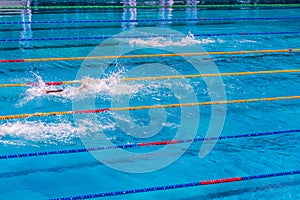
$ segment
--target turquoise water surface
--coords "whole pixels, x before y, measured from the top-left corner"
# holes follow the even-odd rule
[[[202,142],[197,142],[190,145],[172,144],[167,152],[163,146],[138,147],[123,149],[138,156],[129,158],[110,150],[103,150],[93,155],[88,152],[6,159],[0,159],[0,199],[46,199],[184,183],[206,180],[300,170],[300,137],[298,132],[282,134],[219,140],[207,156],[200,158],[199,153]],[[212,101],[212,96],[225,91],[225,100],[234,100],[299,95],[300,79],[299,73],[258,74],[241,76],[221,76],[222,88],[212,89],[207,86],[210,79],[215,86],[217,78],[172,79],[123,81],[123,77],[139,77],[198,74],[197,70],[183,57],[155,57],[151,58],[128,58],[115,60],[104,69],[102,65],[106,60],[72,60],[0,63],[0,110],[1,116],[31,113],[38,113],[93,109],[161,105]],[[300,19],[275,19],[271,20],[225,20],[189,22],[114,22],[98,23],[38,24],[29,23],[13,25],[0,24],[0,39],[25,39],[17,42],[0,42],[0,59],[68,58],[101,55],[105,49],[110,55],[117,55],[120,49],[129,50],[123,55],[150,54],[167,54],[179,49],[181,53],[201,50],[209,52],[227,52],[245,50],[299,49]],[[134,143],[205,137],[213,115],[219,120],[224,116],[225,122],[220,135],[225,136],[299,129],[300,113],[300,99],[229,104],[220,106],[216,116],[212,113],[212,105],[181,108],[147,109],[128,111],[115,111],[92,114],[59,115],[5,120],[0,120],[0,149],[2,155],[130,144]],[[300,9],[239,9],[235,10],[173,9],[75,10],[69,13],[65,10],[32,10],[0,11],[0,22],[83,20],[112,20],[220,18],[300,17]],[[300,178],[298,174],[280,177],[171,190],[134,194],[107,198],[118,199],[300,199]],[[210,65],[214,64],[220,73],[277,70],[298,70],[300,65],[299,52],[282,52],[278,53],[229,54],[198,56],[205,73],[212,73]],[[135,34],[146,34],[138,29],[147,27],[163,31],[154,34],[168,34],[170,30],[177,31],[185,36],[180,38],[171,37],[123,38],[106,42],[102,39],[50,41],[50,38],[82,37],[119,34],[125,31],[136,30]],[[79,91],[80,84],[68,84],[56,86],[45,86],[44,82],[68,81],[83,78],[86,87]],[[283,34],[229,35],[193,37],[198,34],[237,33],[279,32],[290,32]],[[40,82],[36,87],[2,87],[8,83],[27,83]],[[63,88],[64,92],[47,94],[42,90]],[[88,77],[81,77],[81,68],[88,69]],[[155,168],[166,161],[174,158],[174,162]],[[31,38],[48,38],[44,41],[32,41]],[[105,161],[101,162],[93,156],[102,156]],[[218,136],[217,129],[212,128],[213,136]],[[180,131],[185,133],[178,136]],[[142,64],[145,68],[139,69]]]

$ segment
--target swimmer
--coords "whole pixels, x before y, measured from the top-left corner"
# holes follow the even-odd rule
[[[86,89],[84,90],[89,90],[89,85],[93,83],[94,84],[102,84],[106,86],[107,88],[109,84],[109,81],[106,79],[102,79],[98,80],[96,79],[90,78],[86,80],[86,83],[82,83],[78,88],[75,89],[78,89],[80,91]],[[53,89],[51,90],[42,90],[43,92],[47,94],[50,93],[57,93],[65,91],[62,89]]]
[[[62,89],[54,89],[52,90],[43,90],[41,91],[47,94],[50,93],[57,93],[65,91]],[[87,85],[83,84],[81,86],[77,88],[79,91],[85,88],[87,87],[85,86]]]

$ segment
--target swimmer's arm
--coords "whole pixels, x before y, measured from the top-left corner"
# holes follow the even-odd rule
[[[87,85],[83,84],[79,87],[78,86],[78,90],[82,90],[83,89],[87,87],[85,86]]]
[[[58,89],[56,90],[41,90],[44,92],[48,94],[48,93],[52,93],[61,92],[64,90],[62,89]]]

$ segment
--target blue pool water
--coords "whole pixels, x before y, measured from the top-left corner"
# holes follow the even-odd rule
[[[87,152],[7,159],[1,159],[0,180],[0,199],[46,199],[81,195],[218,179],[299,170],[300,162],[300,137],[298,132],[282,134],[218,140],[211,152],[203,158],[198,157],[202,142],[193,143],[189,146],[178,144],[167,145],[171,148],[165,152],[164,146],[141,147],[124,149],[125,151],[135,153],[136,157],[129,157],[115,154],[114,150],[105,150],[91,154]],[[223,88],[211,89],[208,83],[212,79],[212,86],[217,84],[218,78],[171,79],[131,81],[121,81],[125,77],[138,77],[197,74],[196,69],[183,57],[155,57],[153,58],[128,58],[115,60],[101,73],[101,63],[105,63],[105,59],[86,61],[81,60],[73,61],[67,60],[53,61],[0,63],[0,84],[13,83],[30,83],[40,81],[40,85],[35,87],[0,87],[1,100],[0,109],[1,116],[31,113],[37,113],[121,107],[149,106],[195,102],[210,102],[214,92],[221,93],[224,89],[226,96],[225,100],[234,100],[299,95],[300,80],[299,73],[262,74],[239,76],[221,76]],[[230,33],[299,32],[300,20],[275,19],[271,20],[233,20],[186,22],[127,22],[48,24],[28,24],[8,25],[0,24],[0,39],[24,39],[24,41],[0,43],[0,60],[46,58],[66,58],[99,55],[105,50],[116,56],[121,48],[128,50],[124,55],[167,53],[180,49],[181,53],[201,50],[209,52],[220,51],[291,49],[299,48],[300,37],[297,33],[192,37],[197,34]],[[105,112],[94,115],[90,114],[60,115],[3,120],[0,121],[0,148],[1,156],[22,153],[28,153],[136,143],[205,137],[213,114],[212,105],[186,108],[146,109],[131,111],[126,115],[126,111]],[[225,18],[300,17],[300,9],[238,9],[234,10],[177,9],[160,9],[77,10],[66,14],[65,10],[32,10],[0,11],[0,22],[83,20],[104,20]],[[296,199],[300,198],[300,175],[286,176],[240,182],[134,194],[106,198],[147,199]],[[225,136],[275,131],[299,129],[300,113],[300,99],[296,100],[268,101],[222,105],[214,117],[221,122],[222,114],[226,107],[225,122],[220,135]],[[289,53],[267,53],[199,56],[205,72],[214,72],[207,63],[214,64],[219,73],[276,70],[299,70],[300,62],[299,52]],[[159,29],[159,34],[164,34],[171,30],[179,32],[185,36],[180,38],[171,37],[163,38],[125,38],[106,42],[100,39],[88,40],[32,41],[31,38],[56,38],[113,35],[128,31],[136,30],[135,34],[143,34],[144,27],[151,27],[146,31]],[[68,84],[60,86],[44,86],[43,82],[57,82],[78,79],[82,68],[88,69],[91,80],[83,76],[86,88],[78,91],[79,84]],[[45,94],[42,89],[65,89],[62,93]],[[176,158],[173,162],[158,168],[165,160]],[[150,152],[156,153],[149,157],[143,156]],[[178,137],[179,130],[185,133]],[[213,133],[217,134],[217,130],[212,127]],[[143,69],[133,71],[142,65]],[[101,163],[98,156],[104,157]]]

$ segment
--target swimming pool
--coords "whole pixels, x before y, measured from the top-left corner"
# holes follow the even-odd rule
[[[232,9],[225,8],[210,9],[169,6],[165,8],[69,9],[6,9],[1,11],[0,20],[0,67],[1,113],[0,136],[1,160],[0,179],[1,199],[53,199],[63,197],[91,198],[105,196],[112,199],[120,198],[137,199],[258,199],[298,199],[300,194],[299,161],[300,150],[299,137],[300,104],[299,95],[299,46],[300,8],[264,8],[251,7]],[[209,137],[206,141],[210,144],[217,143],[203,159],[199,154],[204,137]],[[45,94],[44,89],[60,89],[64,92]],[[117,57],[109,64],[107,56],[118,56],[121,51],[124,58]],[[193,59],[206,69],[198,72]],[[214,111],[212,103],[201,104],[201,102],[220,102]],[[213,119],[220,127],[209,127]],[[117,149],[132,153],[134,156],[125,155]],[[218,180],[225,184],[215,184],[219,181],[200,182],[207,180]],[[103,56],[93,59],[84,59],[92,56]],[[213,135],[207,135],[207,130],[212,130]],[[169,33],[180,34],[170,38]],[[78,90],[83,82],[86,88]],[[25,114],[40,113],[30,117]],[[218,128],[222,129],[219,139]],[[166,108],[156,108],[163,104]],[[188,52],[196,55],[184,55]]]

